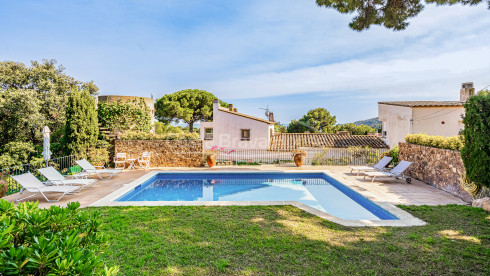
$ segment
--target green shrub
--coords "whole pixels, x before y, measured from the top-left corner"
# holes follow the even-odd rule
[[[462,139],[458,136],[449,137],[439,136],[433,136],[425,134],[420,133],[418,134],[409,134],[405,137],[405,141],[409,143],[445,149],[455,150],[459,150],[463,147],[463,143]]]
[[[185,132],[177,133],[158,134],[147,132],[141,132],[130,131],[123,133],[121,136],[121,140],[195,140],[199,139],[199,133],[194,132],[194,133]]]
[[[476,184],[490,187],[490,94],[487,92],[482,92],[468,99],[465,104],[465,115],[463,121],[465,127],[463,132],[464,136],[465,144],[461,151],[463,160],[468,178]]]
[[[150,131],[152,127],[151,116],[151,111],[142,98],[139,101],[135,100],[127,102],[123,102],[120,100],[111,103],[101,102],[98,105],[97,111],[99,122],[103,127],[112,131],[116,129],[123,131],[133,130],[134,131]]]
[[[390,151],[388,151],[386,155],[391,157],[393,158],[392,161],[394,165],[397,165],[399,160],[399,148],[398,146],[394,146]]]
[[[9,154],[5,153],[1,155],[0,156],[0,168],[4,168],[11,167],[16,165],[16,162]]]
[[[10,142],[6,144],[2,150],[2,153],[10,156],[10,158],[6,157],[1,158],[6,162],[5,160],[13,160],[14,164],[12,165],[17,165],[29,163],[31,159],[35,156],[37,151],[34,146],[31,142],[22,142]]]
[[[4,200],[0,200],[0,270],[2,275],[117,275],[118,267],[107,268],[104,264],[101,253],[107,244],[106,240],[99,231],[101,223],[98,213],[79,210],[80,203],[68,203],[66,208],[52,206],[48,209],[40,209],[37,202],[30,202],[22,203],[17,206]]]

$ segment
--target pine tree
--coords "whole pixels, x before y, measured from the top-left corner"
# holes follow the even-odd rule
[[[66,151],[70,154],[78,154],[82,157],[85,157],[89,148],[95,147],[99,133],[97,115],[95,101],[87,89],[82,90],[74,89],[70,94],[66,111],[66,121],[64,141]]]

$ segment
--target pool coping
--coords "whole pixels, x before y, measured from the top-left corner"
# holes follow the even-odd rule
[[[258,171],[232,170],[224,170],[202,171],[190,170],[176,171],[154,170],[125,185],[121,188],[98,200],[88,206],[93,207],[118,206],[261,206],[290,205],[327,220],[344,226],[355,227],[380,226],[405,227],[426,225],[426,223],[403,210],[388,202],[382,202],[371,199],[358,187],[351,183],[340,180],[331,172],[327,170],[301,170],[301,173],[323,173],[333,178],[363,196],[400,219],[396,220],[345,220],[296,201],[144,201],[122,202],[114,201],[117,199],[154,176],[160,173],[170,174],[195,173],[207,173],[211,174],[226,173],[252,173]],[[260,173],[298,173],[298,171],[276,169],[278,170],[261,170]]]

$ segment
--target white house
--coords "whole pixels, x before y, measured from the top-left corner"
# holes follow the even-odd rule
[[[404,142],[404,139],[407,134],[425,133],[430,135],[447,136],[456,136],[463,129],[462,116],[465,112],[463,105],[467,98],[475,94],[475,90],[472,83],[463,83],[460,92],[460,101],[402,101],[378,102],[378,108],[379,120],[382,122],[383,138],[390,147],[396,146],[400,142]]]
[[[271,136],[274,134],[274,128],[275,122],[237,112],[237,109],[230,104],[228,108],[220,106],[219,100],[214,100],[213,105],[213,121],[200,122],[200,137],[203,142],[204,149],[208,149],[214,146],[223,147],[234,149],[268,149]]]

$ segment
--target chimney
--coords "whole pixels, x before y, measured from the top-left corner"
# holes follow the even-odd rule
[[[229,111],[233,111],[233,104],[229,104]]]
[[[461,102],[465,102],[468,98],[474,95],[475,95],[475,90],[473,82],[465,82],[467,83],[462,83],[462,87],[460,91],[460,100]]]
[[[233,111],[236,112],[237,112],[237,108],[234,108]]]

